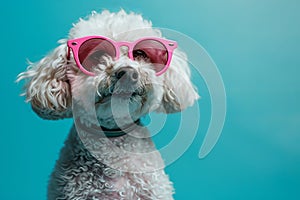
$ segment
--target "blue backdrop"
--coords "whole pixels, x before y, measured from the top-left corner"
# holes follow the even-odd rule
[[[227,118],[220,140],[209,156],[202,160],[198,160],[198,153],[210,116],[209,95],[205,86],[199,79],[198,87],[203,99],[199,101],[202,117],[199,132],[190,147],[183,156],[166,169],[176,189],[175,199],[202,199],[206,200],[223,199],[300,199],[300,81],[299,77],[300,73],[300,23],[300,2],[296,0],[229,0],[225,1],[209,0],[189,0],[185,1],[165,0],[138,0],[98,0],[20,1],[1,3],[1,69],[3,76],[0,82],[2,110],[0,148],[1,161],[0,170],[0,199],[24,199],[37,200],[46,199],[46,189],[48,177],[58,156],[59,151],[72,123],[72,120],[46,121],[38,118],[19,95],[22,85],[14,83],[17,74],[26,69],[26,57],[35,62],[57,45],[56,41],[66,36],[73,22],[95,10],[99,11],[104,8],[117,11],[121,8],[141,13],[156,26],[170,28],[185,33],[204,46],[218,66],[224,81],[227,93]],[[158,144],[166,142],[167,138],[161,140],[155,139]]]

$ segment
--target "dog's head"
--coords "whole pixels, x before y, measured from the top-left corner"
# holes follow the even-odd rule
[[[25,94],[33,109],[41,117],[47,119],[59,119],[72,117],[72,98],[80,102],[82,96],[86,97],[88,93],[93,93],[95,98],[93,99],[98,119],[103,127],[113,128],[117,126],[114,119],[120,119],[125,124],[130,121],[135,121],[147,113],[152,111],[169,113],[178,112],[193,104],[199,97],[190,80],[190,72],[187,61],[186,55],[170,43],[171,55],[167,48],[168,40],[163,39],[160,31],[152,28],[151,22],[145,20],[139,15],[122,11],[115,13],[105,11],[100,14],[94,13],[85,20],[80,20],[70,31],[68,39],[60,41],[60,45],[39,62],[31,64],[26,72],[20,74],[18,80],[27,79]],[[97,40],[109,41],[101,47],[99,51],[93,51],[89,49],[93,42],[86,43],[87,39],[81,44],[79,50],[71,45],[77,45],[77,38],[86,38],[90,36],[102,37]],[[139,45],[159,45],[163,46],[145,52]],[[153,40],[144,42],[141,38],[155,38]]]

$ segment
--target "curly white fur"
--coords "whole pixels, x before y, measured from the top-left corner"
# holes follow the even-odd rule
[[[68,62],[66,39],[60,41],[60,45],[37,63],[31,63],[27,70],[19,75],[18,80],[26,79],[25,92],[26,100],[30,102],[34,111],[41,117],[45,119],[60,119],[72,117],[72,99],[88,110],[89,105],[85,98],[87,94],[96,92],[101,101],[95,104],[97,119],[102,127],[113,129],[130,124],[149,112],[153,111],[169,113],[178,112],[193,104],[199,97],[190,80],[190,72],[185,54],[178,49],[175,50],[169,69],[161,76],[156,76],[154,71],[145,63],[131,60],[124,54],[117,60],[107,58],[105,64],[99,65],[95,76],[87,76],[78,69],[73,58]],[[163,169],[157,169],[156,164],[163,162],[159,154],[148,159],[141,157],[128,157],[122,160],[98,141],[92,142],[102,159],[129,167],[134,166],[136,170],[141,166],[146,166],[153,169],[151,172],[135,173],[120,171],[105,164],[92,154],[79,136],[77,130],[73,127],[57,162],[49,183],[48,192],[48,199],[154,199],[172,199],[173,187]],[[87,19],[82,19],[70,30],[69,39],[92,35],[102,35],[117,41],[134,41],[145,36],[162,37],[161,31],[152,28],[151,22],[145,20],[139,15],[121,10],[118,14],[107,11],[100,13],[93,12]],[[156,151],[150,138],[146,128],[133,130],[134,136],[130,134],[108,139],[117,146],[131,152]],[[118,70],[129,66],[138,72],[138,82],[134,88],[120,84],[114,79],[114,73]],[[125,90],[137,91],[138,95],[131,98],[128,104],[128,110],[124,110],[124,98],[113,98],[109,101],[105,101],[101,98],[111,94],[110,88],[114,82],[114,92],[121,92]],[[89,120],[89,112],[82,112],[81,118]],[[113,104],[107,102],[113,101],[117,102]],[[117,114],[112,112],[117,109]]]

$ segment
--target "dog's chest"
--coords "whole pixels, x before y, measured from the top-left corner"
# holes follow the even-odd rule
[[[82,143],[81,139],[75,133],[71,133],[64,148],[62,149],[61,156],[57,163],[55,173],[53,178],[63,185],[61,193],[71,199],[76,197],[80,194],[82,199],[136,199],[140,198],[145,199],[152,199],[158,195],[166,195],[168,196],[172,194],[172,186],[167,176],[160,166],[164,165],[160,155],[156,150],[150,138],[146,138],[127,137],[113,138],[109,140],[117,147],[123,150],[126,154],[117,156],[112,152],[107,152],[108,148],[104,146],[99,147],[97,154],[101,154],[100,160],[91,152],[86,149]],[[150,156],[144,156],[149,154],[150,152]]]

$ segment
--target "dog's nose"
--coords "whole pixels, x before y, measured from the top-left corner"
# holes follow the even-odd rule
[[[116,71],[115,74],[115,75],[118,80],[122,80],[127,81],[132,83],[136,83],[138,80],[139,76],[137,70],[131,67],[122,67],[122,68]]]

